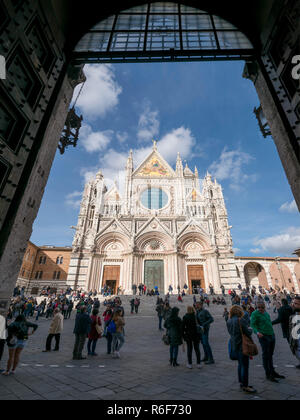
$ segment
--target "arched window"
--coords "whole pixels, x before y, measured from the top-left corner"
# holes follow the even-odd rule
[[[75,49],[74,58],[78,63],[85,62],[84,58],[87,53],[93,62],[119,62],[148,61],[161,59],[177,61],[182,61],[185,57],[210,58],[222,57],[223,59],[235,57],[246,59],[253,56],[253,46],[246,36],[230,23],[219,17],[209,14],[208,12],[177,3],[167,2],[152,2],[122,11],[117,15],[111,16],[95,25],[81,40]]]

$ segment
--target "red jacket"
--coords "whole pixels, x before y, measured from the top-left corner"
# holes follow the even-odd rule
[[[101,336],[97,331],[96,328],[97,322],[99,326],[102,326],[100,317],[94,316],[93,315],[91,316],[92,324],[91,329],[89,334],[88,337],[91,340],[96,340],[102,337]]]

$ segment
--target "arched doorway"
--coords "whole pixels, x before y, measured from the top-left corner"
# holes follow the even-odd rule
[[[295,286],[293,279],[292,274],[289,268],[283,262],[278,260],[279,261],[274,262],[270,267],[270,272],[272,280],[273,288],[278,291],[285,289],[286,290],[293,293],[296,291]]]
[[[244,270],[244,274],[246,282],[246,286],[250,288],[254,286],[258,289],[260,286],[264,289],[268,289],[269,287],[267,279],[265,270],[262,265],[259,264],[255,262],[250,262],[245,265]]]
[[[113,1],[105,3],[87,0],[83,6],[80,1],[56,0],[37,1],[13,4],[8,0],[3,0],[0,5],[0,54],[7,57],[8,73],[12,79],[0,82],[2,121],[8,121],[1,129],[1,147],[7,148],[5,156],[0,158],[0,188],[1,192],[0,211],[0,249],[1,281],[0,298],[8,304],[11,291],[19,270],[23,254],[42,198],[56,150],[59,137],[63,127],[74,87],[81,80],[80,69],[70,66],[75,48],[80,40],[92,27],[110,16],[120,13],[120,6]],[[258,64],[248,65],[245,75],[255,82],[266,117],[270,123],[272,134],[296,200],[300,204],[299,190],[299,127],[296,123],[299,117],[299,97],[296,84],[289,79],[292,54],[296,54],[299,48],[297,34],[299,30],[299,1],[290,2],[284,9],[277,8],[278,2],[274,0],[263,0],[238,4],[234,1],[222,2],[203,0],[201,9],[214,16],[220,16],[248,37],[253,45]],[[30,90],[20,84],[19,70],[15,68],[17,62],[22,63],[32,85]],[[133,0],[122,2],[122,10],[137,6],[141,3]],[[183,6],[198,7],[198,2],[192,1],[182,1]],[[217,58],[216,49],[212,48],[211,54],[207,59]],[[173,51],[169,51],[169,59],[177,58]]]

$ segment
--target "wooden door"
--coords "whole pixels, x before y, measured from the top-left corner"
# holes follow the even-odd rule
[[[192,293],[193,287],[193,285],[198,285],[205,290],[205,288],[204,267],[202,265],[188,266],[188,273],[189,289],[190,293]]]
[[[113,294],[116,294],[117,288],[119,287],[120,281],[120,266],[105,266],[104,268],[102,285],[104,286],[106,285],[109,287],[113,288]]]

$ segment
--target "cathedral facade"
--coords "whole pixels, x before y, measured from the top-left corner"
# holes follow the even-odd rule
[[[95,290],[99,291],[105,284],[116,291],[120,286],[125,294],[131,294],[133,285],[144,284],[151,289],[157,286],[161,293],[166,293],[171,285],[174,291],[187,285],[191,291],[194,286],[200,286],[207,290],[211,283],[218,293],[222,284],[227,288],[236,287],[240,280],[237,273],[227,212],[221,187],[208,173],[202,183],[200,183],[197,167],[194,172],[187,166],[185,168],[178,153],[176,168],[172,168],[159,152],[155,142],[152,153],[135,169],[131,151],[126,166],[124,193],[121,194],[116,184],[108,191],[101,171],[85,187],[73,245],[67,283],[74,289]]]

